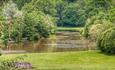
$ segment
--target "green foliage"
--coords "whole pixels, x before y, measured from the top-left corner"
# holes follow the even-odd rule
[[[87,17],[90,17],[96,15],[101,11],[107,12],[107,10],[109,10],[113,7],[110,7],[114,5],[111,3],[115,0],[88,0],[86,3],[85,8],[87,15],[86,13]]]
[[[13,2],[17,4],[17,6],[19,9],[20,11],[21,9],[25,12],[28,12],[29,13],[33,11],[40,11],[44,13],[57,18],[57,25],[60,26],[70,26],[68,27],[75,26],[73,27],[78,26],[84,26],[86,22],[87,18],[91,18],[91,17],[96,15],[100,13],[100,11],[102,11],[106,14],[108,15],[109,19],[111,19],[112,22],[114,22],[114,10],[115,4],[114,6],[115,1],[113,0],[87,0],[89,1],[83,0],[13,0]],[[9,0],[5,0],[6,2]],[[2,2],[3,4],[4,0]]]
[[[71,27],[80,26],[84,26],[86,18],[85,14],[85,10],[83,10],[81,6],[80,7],[81,2],[77,3],[68,4],[68,6],[66,6],[65,10],[61,12],[63,13],[61,14],[62,16],[58,23],[58,26],[66,26]]]
[[[102,35],[102,37],[101,35],[98,39],[98,42],[97,43],[100,50],[105,53],[110,54],[115,54],[115,27],[111,28],[105,31]]]
[[[74,26],[74,27],[77,26],[84,26],[86,18],[85,13],[85,9],[82,8],[84,7],[79,4],[83,4],[85,3],[79,0],[79,1],[74,0],[76,1],[69,1],[71,3],[67,3],[69,2],[64,0],[57,0],[59,1],[55,0],[41,0],[43,1],[39,0],[31,0],[33,1],[29,3],[24,6],[23,9],[24,13],[25,11],[28,12],[37,11],[41,11],[46,14],[48,14],[54,17],[58,18],[57,21],[57,25],[60,26],[71,26],[69,27]]]
[[[99,24],[108,23],[112,23],[108,21],[110,21],[110,20],[107,14],[101,11],[102,12],[98,12],[100,13],[94,16],[92,16],[92,17],[87,19],[86,24],[84,28],[83,35],[86,37],[90,36],[89,35],[89,31],[92,26],[92,25]],[[105,21],[105,22],[104,23],[104,21]]]
[[[23,10],[28,12],[37,11],[41,11],[46,14],[51,14],[49,15],[55,16],[56,15],[55,4],[55,0],[31,0],[33,1],[23,7]]]
[[[77,1],[78,0],[63,0],[66,1],[69,3]]]
[[[30,41],[42,39],[40,38],[48,38],[50,34],[51,34],[55,33],[55,19],[52,17],[43,13],[44,12],[38,11],[34,11],[22,13],[23,12],[19,11],[16,5],[17,4],[15,4],[11,1],[9,1],[8,4],[5,5],[3,10],[4,12],[4,22],[0,23],[1,31],[0,42],[5,44],[6,46],[8,42],[9,41],[20,42],[24,39],[25,41],[25,39]]]
[[[39,39],[40,37],[38,32],[37,34],[37,30],[35,28],[36,25],[41,23],[39,23],[40,19],[39,20],[38,15],[35,13],[27,13],[24,18],[25,24],[23,33],[23,37],[28,39],[29,40],[33,40],[34,38]]]
[[[1,32],[4,21],[5,18],[3,16],[2,7],[0,7],[0,34],[1,36]]]
[[[29,13],[25,14],[24,19],[23,17],[19,18],[17,18],[13,19],[13,23],[11,27],[10,27],[6,25],[8,24],[4,25],[3,29],[5,29],[1,32],[3,33],[1,37],[1,40],[3,40],[3,43],[7,45],[7,43],[9,40],[17,42],[23,41],[21,40],[26,39],[31,41],[35,40],[39,40],[41,38],[45,38],[50,37],[48,36],[52,33],[54,33],[55,29],[55,27],[52,21],[53,17],[51,20],[51,17],[47,15],[47,16],[41,12],[37,13],[39,12],[31,12],[33,13]],[[8,30],[9,29],[11,30]]]
[[[92,25],[89,31],[89,35],[91,36],[89,36],[91,39],[96,41],[98,38],[99,37],[101,36],[104,31],[106,31],[106,29],[108,29],[114,26],[113,24],[105,20],[103,20],[101,24],[96,24]]]
[[[108,13],[108,16],[111,22],[115,23],[115,7],[114,7],[110,9]]]
[[[85,13],[87,13],[86,16],[87,17],[89,18],[87,19],[85,27],[83,31],[83,35],[88,38],[90,38],[94,41],[97,41],[98,42],[97,45],[102,52],[113,54],[115,53],[114,50],[115,52],[115,48],[112,46],[115,46],[113,43],[114,41],[115,43],[115,41],[110,37],[114,35],[114,31],[112,35],[110,29],[110,28],[115,27],[114,24],[115,21],[113,20],[115,20],[114,15],[114,10],[115,6],[113,5],[114,1],[115,0],[90,0],[86,2]],[[99,41],[98,39],[99,37]],[[112,43],[109,43],[110,42]]]
[[[24,24],[25,26],[24,21],[23,16],[19,18],[16,18],[12,21],[14,21],[13,24],[10,29],[10,39],[11,41],[20,42],[21,41],[23,37],[22,36],[24,28]]]
[[[33,13],[28,13],[26,14],[24,19],[25,23],[24,32],[23,33],[23,37],[27,37],[27,39],[32,40],[32,37],[34,39],[38,39],[44,37],[45,38],[49,37],[49,36],[51,33],[51,31],[54,26],[53,21],[52,23],[51,17],[47,16],[45,16],[45,14],[41,12],[37,13],[39,12],[31,12]]]
[[[10,0],[0,0],[0,6],[3,6],[3,4],[8,2]]]
[[[21,35],[21,31],[20,33],[19,28],[20,26],[18,25],[22,25],[23,21],[21,20],[23,20],[22,16],[23,18],[22,13],[23,12],[20,12],[17,8],[16,4],[15,4],[11,1],[10,1],[4,6],[3,11],[4,16],[2,17],[6,18],[2,21],[5,21],[1,23],[1,37],[0,37],[2,44],[3,42],[6,46],[8,42],[8,41],[15,40],[15,41],[19,41],[19,39],[15,39],[20,37],[18,35]],[[15,35],[17,31],[18,32],[17,36],[16,35],[14,39],[14,33]]]
[[[12,59],[6,60],[4,60],[0,61],[0,70],[21,70],[17,68],[16,67],[15,62],[16,62],[24,60],[25,57],[27,57],[27,55],[21,55],[23,56],[19,56]]]
[[[21,10],[23,6],[27,3],[31,2],[33,0],[13,0],[13,2],[17,4],[18,8]]]
[[[66,26],[70,27],[75,26],[73,27],[78,26],[84,26],[86,22],[87,18],[91,18],[93,16],[97,15],[97,14],[101,12],[99,11],[107,12],[107,10],[110,10],[113,6],[114,8],[113,3],[115,1],[111,0],[87,0],[89,1],[83,0],[57,0],[59,1],[55,0],[32,0],[32,2],[29,2],[31,3],[25,5],[23,8],[24,11],[31,12],[34,10],[35,11],[42,11],[43,13],[48,14],[54,17],[58,18],[57,21],[57,25],[60,26]],[[111,20],[113,20],[112,17]]]
[[[21,41],[22,35],[22,31],[24,28],[23,24],[24,26],[23,21],[21,18],[17,18],[13,20],[13,24],[9,27],[10,26],[6,24],[8,23],[3,23],[3,25],[1,26],[3,26],[1,31],[1,35],[0,40],[1,38],[1,43],[5,44],[6,46],[8,42],[9,41],[13,41],[17,42]]]
[[[63,21],[63,14],[64,16],[63,11],[64,13],[66,6],[67,8],[68,3],[61,0],[59,0],[56,4],[56,9],[57,13],[56,17],[58,17],[57,22],[58,27],[59,26],[63,26],[62,19]]]
[[[113,0],[92,0],[92,2],[91,2],[94,7],[97,8],[103,8],[101,9],[105,8],[103,9],[109,9],[111,6],[111,1]]]

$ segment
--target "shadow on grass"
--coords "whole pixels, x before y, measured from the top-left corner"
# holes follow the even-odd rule
[[[115,56],[115,54],[111,54],[102,52],[103,51],[99,51],[96,53],[103,54],[109,56]]]

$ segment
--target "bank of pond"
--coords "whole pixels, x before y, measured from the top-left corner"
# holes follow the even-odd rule
[[[57,30],[56,35],[52,35],[52,36],[48,38],[44,38],[37,41],[33,41],[29,42],[31,41],[26,41],[18,43],[10,42],[9,43],[7,46],[8,47],[5,47],[1,48],[5,51],[3,51],[4,55],[6,53],[16,53],[17,50],[17,53],[22,53],[20,52],[25,53],[31,52],[29,53],[38,52],[58,52],[73,51],[81,51],[94,50],[96,49],[95,42],[93,42],[83,37],[79,32],[75,31],[58,31]]]

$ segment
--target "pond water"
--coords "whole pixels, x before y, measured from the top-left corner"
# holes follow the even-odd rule
[[[56,36],[46,39],[41,39],[40,41],[34,42],[25,42],[17,44],[15,43],[11,43],[9,44],[9,48],[5,47],[6,48],[3,48],[6,52],[11,51],[16,52],[14,53],[19,52],[29,52],[33,53],[34,51],[34,53],[41,52],[57,52],[70,51],[74,51],[89,50],[94,50],[95,48],[95,43],[92,42],[82,37],[79,33],[79,32],[62,31],[58,31],[56,34]]]

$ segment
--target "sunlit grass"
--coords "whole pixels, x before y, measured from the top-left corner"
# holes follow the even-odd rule
[[[115,56],[103,55],[105,54],[103,54],[98,51],[82,51],[78,52],[61,52],[53,53],[55,52],[49,53],[33,53],[29,54],[31,53],[25,54],[29,56],[26,59],[25,57],[25,61],[32,63],[33,66],[38,68],[34,69],[37,70],[115,70]],[[0,59],[9,58],[14,58],[14,57],[22,55],[23,54],[12,54],[10,55],[4,55],[0,57]]]
[[[76,31],[81,32],[83,29],[83,27],[57,27],[57,30],[60,31]]]

